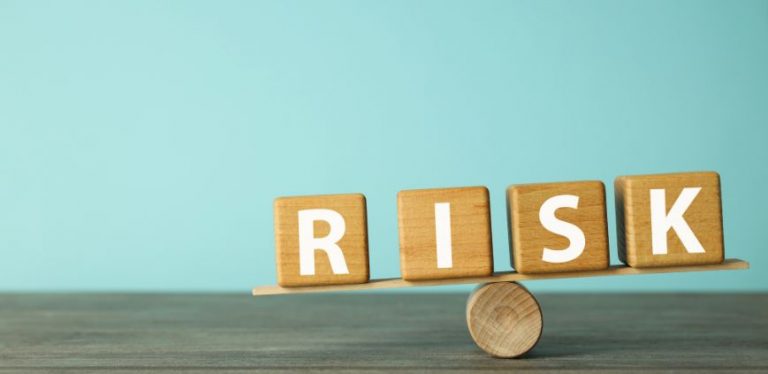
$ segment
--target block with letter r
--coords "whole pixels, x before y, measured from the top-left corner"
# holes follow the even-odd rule
[[[368,243],[366,209],[366,198],[361,194],[340,194],[311,196],[281,197],[274,200],[275,240],[278,284],[283,287],[363,283],[369,281]]]

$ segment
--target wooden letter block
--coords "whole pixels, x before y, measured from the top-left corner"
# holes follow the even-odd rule
[[[402,191],[398,193],[398,213],[401,269],[403,280],[419,280],[483,276],[491,275],[493,271],[493,261],[489,201],[489,193],[486,187],[455,188],[415,190]]]
[[[580,271],[606,269],[609,265],[609,255],[604,184],[599,181],[574,182],[516,185],[510,186],[507,191],[507,198],[511,256],[515,270],[520,273],[538,273]]]
[[[368,245],[367,232],[366,201],[362,194],[345,194],[341,195],[330,195],[277,198],[274,203],[275,236],[278,284],[285,287],[339,284],[366,283],[369,279]]]
[[[633,176],[621,176],[616,178],[615,187],[619,257],[621,261],[633,267],[650,267],[722,263],[724,259],[720,183],[719,175],[714,172],[694,172],[686,173]]]

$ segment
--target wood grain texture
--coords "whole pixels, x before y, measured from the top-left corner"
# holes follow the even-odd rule
[[[516,185],[510,186],[507,191],[507,206],[510,240],[511,257],[515,270],[521,273],[538,273],[606,269],[609,264],[609,253],[604,184],[599,181],[569,182]],[[544,248],[559,250],[567,248],[572,244],[567,237],[551,232],[543,226],[539,216],[542,205],[549,199],[559,195],[573,195],[578,197],[578,209],[561,208],[556,211],[556,218],[576,226],[584,232],[585,242],[584,250],[578,258],[564,263],[545,262],[542,257]]]
[[[538,303],[531,293],[523,286],[514,282],[497,282],[482,285],[472,292],[467,303],[467,324],[470,334],[477,345],[486,352],[495,357],[504,358],[515,358],[523,355],[532,349],[540,339],[543,326],[542,312]]]
[[[618,250],[620,261],[634,267],[673,266],[677,265],[710,264],[722,262],[724,258],[720,181],[719,175],[714,172],[694,172],[688,173],[665,174],[617,177],[614,184],[616,201]],[[667,232],[668,254],[654,255],[652,249],[650,189],[666,189],[666,211],[671,208],[685,187],[701,187],[700,191],[685,213],[684,218],[704,249],[704,253],[688,253],[675,231],[671,229]]]
[[[768,372],[768,294],[546,294],[536,294],[544,314],[545,326],[539,343],[523,359],[505,360],[491,358],[476,346],[467,330],[465,309],[468,293],[375,293],[300,295],[294,297],[250,298],[242,294],[0,294],[0,373],[55,372],[78,373],[125,372],[330,372],[357,373],[498,371],[503,372],[549,372],[561,369],[571,372],[679,372],[696,373],[716,371]]]
[[[459,284],[477,284],[495,282],[503,282],[526,281],[568,278],[576,278],[606,276],[631,275],[708,271],[733,270],[744,270],[749,268],[749,263],[738,259],[728,259],[720,264],[643,268],[636,268],[620,265],[612,266],[606,269],[593,271],[561,272],[557,273],[522,274],[515,272],[499,272],[492,276],[414,281],[409,281],[398,278],[382,279],[373,280],[367,283],[359,284],[301,287],[259,286],[252,289],[252,295],[257,296],[310,293],[316,293],[363,290],[435,286]]]
[[[328,195],[285,197],[275,199],[274,210],[276,257],[278,284],[285,287],[318,285],[363,283],[369,280],[368,238],[367,233],[366,200],[362,194],[341,194],[339,195]],[[330,209],[338,212],[345,220],[346,232],[338,244],[342,251],[349,271],[349,274],[334,274],[331,268],[329,258],[324,250],[315,250],[315,276],[300,275],[299,256],[298,211],[306,209]],[[321,238],[328,235],[330,227],[327,222],[315,221],[315,237]]]
[[[489,199],[488,189],[484,187],[464,187],[456,188],[412,190],[398,192],[398,213],[401,271],[404,280],[421,280],[481,276],[493,274],[493,262]],[[435,203],[450,203],[450,219],[453,267],[448,268],[438,268],[437,263],[435,208]]]

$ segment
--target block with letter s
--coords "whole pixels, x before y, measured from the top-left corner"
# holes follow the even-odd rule
[[[507,205],[511,256],[514,269],[520,273],[545,273],[596,270],[604,269],[609,266],[609,255],[604,184],[599,181],[580,181],[574,182],[547,183],[514,185],[507,189]]]

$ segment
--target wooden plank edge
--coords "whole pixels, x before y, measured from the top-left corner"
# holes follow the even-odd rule
[[[400,278],[374,279],[366,283],[333,285],[326,285],[302,287],[260,286],[252,289],[252,296],[261,296],[287,294],[313,293],[397,288],[436,286],[458,284],[474,284],[494,282],[503,282],[588,277],[626,275],[634,275],[725,270],[743,270],[749,268],[749,263],[739,259],[727,259],[722,263],[718,264],[644,268],[634,268],[623,265],[615,265],[603,270],[530,274],[521,274],[514,271],[500,272],[488,277],[453,278],[422,281],[407,281]]]

